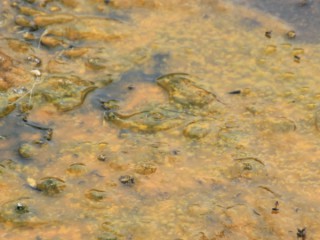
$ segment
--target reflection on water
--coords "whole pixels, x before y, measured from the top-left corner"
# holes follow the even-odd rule
[[[207,0],[190,1],[174,0],[166,3],[156,0],[144,1],[56,0],[1,1],[0,37],[0,189],[0,237],[7,239],[153,239],[318,239],[320,235],[319,226],[319,141],[320,112],[318,108],[319,42],[302,40],[300,30],[274,16],[242,6]]]

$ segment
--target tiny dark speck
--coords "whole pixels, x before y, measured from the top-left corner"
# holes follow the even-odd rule
[[[267,31],[266,30],[265,35],[267,38],[271,38],[272,32],[273,31]]]
[[[172,151],[173,155],[179,155],[180,151],[178,150],[174,150]]]
[[[233,95],[237,94],[241,94],[241,90],[236,90],[228,92],[228,94],[233,94]]]

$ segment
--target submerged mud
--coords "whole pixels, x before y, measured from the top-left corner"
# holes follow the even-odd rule
[[[301,40],[299,31],[286,22],[264,12],[220,1],[199,0],[145,1],[60,0],[52,1],[22,0],[0,2],[0,164],[0,235],[6,239],[212,239],[318,239],[320,235],[319,226],[319,166],[318,162],[320,118],[318,82],[319,70],[319,42]]]

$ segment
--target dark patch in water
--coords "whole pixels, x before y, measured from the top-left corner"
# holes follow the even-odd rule
[[[4,144],[0,144],[0,148],[1,154],[2,159],[9,158],[7,159],[14,158],[20,158],[17,151],[21,143],[21,136],[27,134],[25,133],[34,134],[44,131],[29,126],[25,123],[21,117],[17,116],[19,114],[16,112],[14,112],[3,118],[1,118],[0,122],[1,126],[6,126],[1,128],[1,136],[5,137],[5,139],[1,140]]]
[[[112,83],[105,87],[96,90],[88,97],[90,100],[94,108],[101,109],[101,103],[110,100],[117,100],[121,101],[121,100],[126,98],[126,94],[130,91],[134,91],[137,83],[141,83],[148,82],[146,83],[154,82],[160,76],[162,76],[165,68],[167,59],[171,56],[167,53],[159,53],[154,55],[152,59],[152,63],[146,63],[151,65],[154,72],[147,74],[145,73],[144,68],[149,68],[145,66],[141,66],[138,68],[127,72],[122,75],[120,80],[116,82]]]
[[[92,104],[94,108],[102,110],[101,103],[104,102],[111,100],[115,100],[120,101],[124,99],[125,99],[127,93],[135,90],[135,86],[137,82],[149,82],[153,80],[153,76],[145,74],[143,71],[139,70],[134,70],[130,71],[126,72],[128,73],[124,73],[119,81],[112,83],[107,86],[103,88],[98,89],[92,93],[89,97],[90,101]]]
[[[252,29],[251,30],[261,26],[261,23],[258,21],[254,19],[250,18],[244,18],[241,22],[248,30]]]
[[[167,60],[170,58],[170,54],[168,53],[158,53],[153,56],[154,66],[154,70],[156,77],[158,77],[162,75],[165,68],[167,64]]]
[[[316,0],[277,0],[260,1],[250,0],[234,0],[235,3],[248,5],[248,6],[256,8],[280,18],[288,22],[289,24],[293,25],[294,29],[297,33],[297,41],[306,42],[319,42],[320,36],[320,1]]]

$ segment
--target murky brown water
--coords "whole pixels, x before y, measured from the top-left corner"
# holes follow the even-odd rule
[[[298,25],[248,7],[255,4],[248,0],[246,6],[211,0],[172,0],[167,2],[154,0],[109,1],[95,0],[1,1],[0,37],[0,190],[0,239],[136,239],[193,239],[197,240],[232,239],[319,239],[320,195],[319,183],[320,119],[318,82],[320,57],[319,41],[303,39]],[[316,0],[308,8],[317,10]],[[291,5],[290,1],[284,1],[282,6]]]

